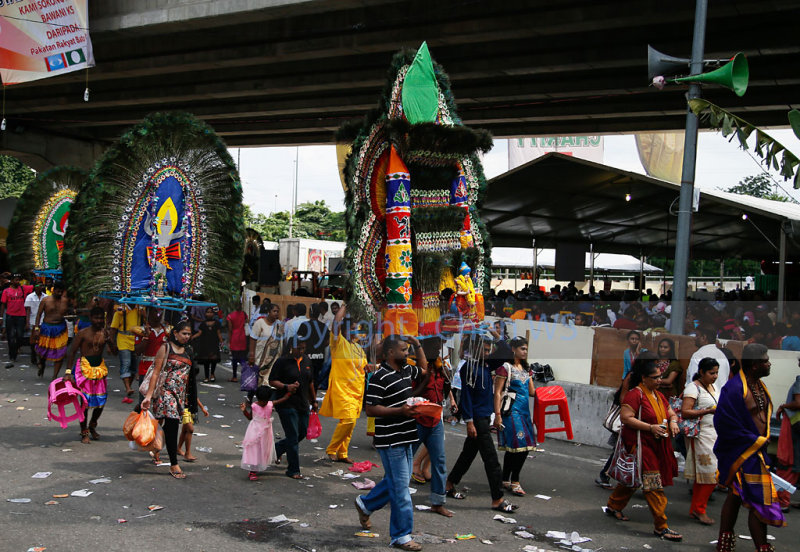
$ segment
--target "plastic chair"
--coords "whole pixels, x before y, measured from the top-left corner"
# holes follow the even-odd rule
[[[76,420],[80,422],[84,421],[84,412],[87,402],[85,397],[82,392],[71,383],[62,378],[58,378],[50,383],[48,394],[48,408],[47,417],[49,421],[56,421],[60,423],[62,429],[66,429],[68,423]],[[75,410],[75,414],[67,415],[64,408],[70,404],[74,405]],[[52,411],[53,404],[58,407],[58,414],[54,414]]]
[[[537,429],[537,440],[540,444],[544,442],[546,433],[566,432],[568,440],[573,440],[573,433],[566,394],[561,386],[555,385],[550,386],[536,388],[536,399],[534,409],[534,423]],[[563,425],[562,427],[546,428],[546,415],[558,415]],[[547,411],[547,407],[557,406],[556,410]]]

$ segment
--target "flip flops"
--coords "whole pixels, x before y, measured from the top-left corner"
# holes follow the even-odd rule
[[[624,514],[622,510],[615,510],[609,507],[606,507],[605,512],[607,516],[614,517],[616,520],[626,522],[630,519]]]
[[[666,528],[660,531],[656,530],[653,531],[655,535],[660,537],[662,540],[666,540],[674,542],[678,542],[682,541],[682,535],[674,531],[669,528]]]
[[[457,500],[461,500],[466,499],[466,495],[465,494],[461,492],[456,490],[455,487],[450,488],[452,489],[446,490],[446,496]]]
[[[513,512],[519,508],[518,506],[511,503],[506,500],[502,500],[500,504],[496,506],[492,506],[492,510],[494,510],[505,513],[509,513]]]

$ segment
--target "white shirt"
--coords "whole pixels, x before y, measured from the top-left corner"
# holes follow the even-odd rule
[[[730,368],[728,360],[722,351],[714,344],[708,344],[698,349],[692,356],[689,365],[687,369],[686,378],[687,383],[691,382],[693,377],[698,371],[698,366],[701,359],[709,357],[715,359],[719,364],[719,375],[714,385],[718,393],[728,380],[730,375]]]
[[[330,329],[335,316],[329,311],[325,313],[326,314],[320,316],[319,320],[329,329]]]
[[[288,321],[285,326],[285,339],[291,339],[296,335],[299,328],[304,322],[308,322],[310,320],[304,315],[295,317]]]
[[[25,297],[24,307],[30,308],[29,323],[31,328],[36,325],[36,318],[41,300],[43,298],[46,296],[43,292],[41,296],[39,296],[34,292],[32,292]]]

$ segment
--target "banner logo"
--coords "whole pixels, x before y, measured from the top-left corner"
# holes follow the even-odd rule
[[[49,72],[60,70],[65,68],[67,63],[64,54],[59,53],[45,58],[46,67]]]

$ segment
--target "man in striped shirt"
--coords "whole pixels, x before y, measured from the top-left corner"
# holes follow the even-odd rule
[[[414,406],[407,405],[407,399],[412,397],[412,381],[422,384],[427,375],[427,362],[419,341],[414,337],[404,337],[394,335],[384,338],[382,349],[385,360],[371,378],[366,395],[366,415],[375,417],[375,446],[381,456],[385,473],[384,477],[366,496],[357,496],[355,503],[361,525],[365,529],[371,529],[370,514],[391,503],[390,530],[391,545],[404,550],[416,551],[422,548],[420,544],[412,540],[413,522],[413,506],[408,487],[411,475],[413,460],[412,445],[418,440]],[[417,354],[418,366],[407,365],[410,342]]]

